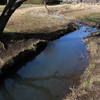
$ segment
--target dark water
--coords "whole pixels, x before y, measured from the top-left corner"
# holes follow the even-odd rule
[[[38,55],[33,61],[27,63],[26,65],[22,66],[22,68],[16,72],[9,78],[8,78],[1,82],[0,91],[0,100],[62,100],[67,94],[71,92],[71,91],[69,88],[75,85],[78,85],[79,83],[79,78],[82,74],[86,68],[87,64],[88,64],[87,60],[87,56],[86,47],[81,41],[87,34],[97,30],[94,28],[95,29],[82,25],[81,25],[80,29],[76,31],[62,37],[61,38],[49,43],[48,44],[45,50]]]

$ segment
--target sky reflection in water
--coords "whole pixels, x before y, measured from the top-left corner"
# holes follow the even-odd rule
[[[79,30],[76,30],[76,31],[62,37],[61,38],[49,43],[45,50],[38,55],[33,61],[29,62],[25,65],[9,79],[7,79],[2,82],[1,83],[0,90],[1,88],[0,96],[0,100],[62,100],[66,94],[71,92],[69,89],[69,87],[79,83],[79,77],[84,71],[85,70],[88,63],[87,60],[87,52],[85,52],[86,46],[80,41],[91,31],[96,31],[96,29],[91,28],[91,29],[85,26],[81,26]],[[82,54],[84,57],[83,59],[81,56]]]

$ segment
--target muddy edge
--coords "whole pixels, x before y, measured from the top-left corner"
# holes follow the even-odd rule
[[[62,36],[78,29],[78,26],[71,22],[72,23],[68,23],[65,25],[59,27],[61,27],[60,29],[53,32],[53,31],[49,33],[44,34],[46,35],[42,34],[43,35],[38,37],[43,37],[41,38],[43,39],[37,39],[35,38],[34,40],[34,35],[30,37],[30,36],[29,35],[24,36],[24,40],[23,39],[20,41],[22,42],[14,42],[16,43],[12,45],[8,43],[8,48],[6,51],[5,49],[4,51],[4,47],[1,45],[0,44],[1,48],[2,50],[3,48],[3,53],[6,55],[3,55],[2,53],[0,61],[1,63],[0,62],[1,73],[0,71],[1,75],[8,72],[9,71],[13,69],[14,69],[16,64],[24,62],[23,59],[26,61],[25,59],[27,59],[27,61],[30,61],[26,58],[30,58],[31,55],[34,56],[33,58],[37,55],[46,47],[47,43],[56,39],[57,39]],[[14,49],[14,47],[17,45],[18,48],[16,49]],[[14,46],[12,50],[12,48],[9,48],[9,47],[13,46]],[[23,43],[22,40],[25,41]],[[37,38],[38,36],[38,35],[37,33]],[[27,37],[29,36],[29,37],[28,39]],[[9,55],[8,53],[9,51]]]
[[[79,86],[75,88],[76,87],[72,88],[74,87],[71,88],[72,92],[72,93],[66,96],[66,99],[63,100],[100,100],[100,54],[99,56],[100,52],[100,31],[96,31],[96,32],[91,33],[82,40],[84,44],[88,45],[87,46],[87,49],[86,49],[89,55],[88,56],[88,64],[87,68],[84,73],[81,77],[80,79],[81,81],[80,80],[80,84]],[[78,22],[89,26],[92,27],[100,28],[100,26],[99,26],[96,24],[92,22],[91,23],[87,21],[75,20],[73,20]]]

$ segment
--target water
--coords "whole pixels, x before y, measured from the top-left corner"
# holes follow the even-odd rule
[[[56,40],[49,43],[48,44],[45,50],[38,55],[34,60],[29,62],[16,72],[10,77],[6,77],[1,83],[0,88],[0,100],[62,100],[67,94],[71,92],[71,91],[69,88],[75,85],[78,85],[79,83],[79,79],[81,74],[82,75],[88,63],[87,58],[86,46],[83,44],[81,40],[88,34],[91,32],[96,31],[96,28],[92,28],[82,25],[81,25],[80,29],[79,29]]]

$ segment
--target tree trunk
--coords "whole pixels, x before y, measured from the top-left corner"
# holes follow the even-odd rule
[[[7,0],[6,5],[8,4],[9,0]]]
[[[50,14],[49,8],[48,10],[46,3],[46,0],[44,0],[44,4],[48,14]]]
[[[0,17],[0,36],[1,36],[6,25],[9,19],[16,9],[25,1],[27,0],[9,0],[8,4],[7,4],[2,13]]]

